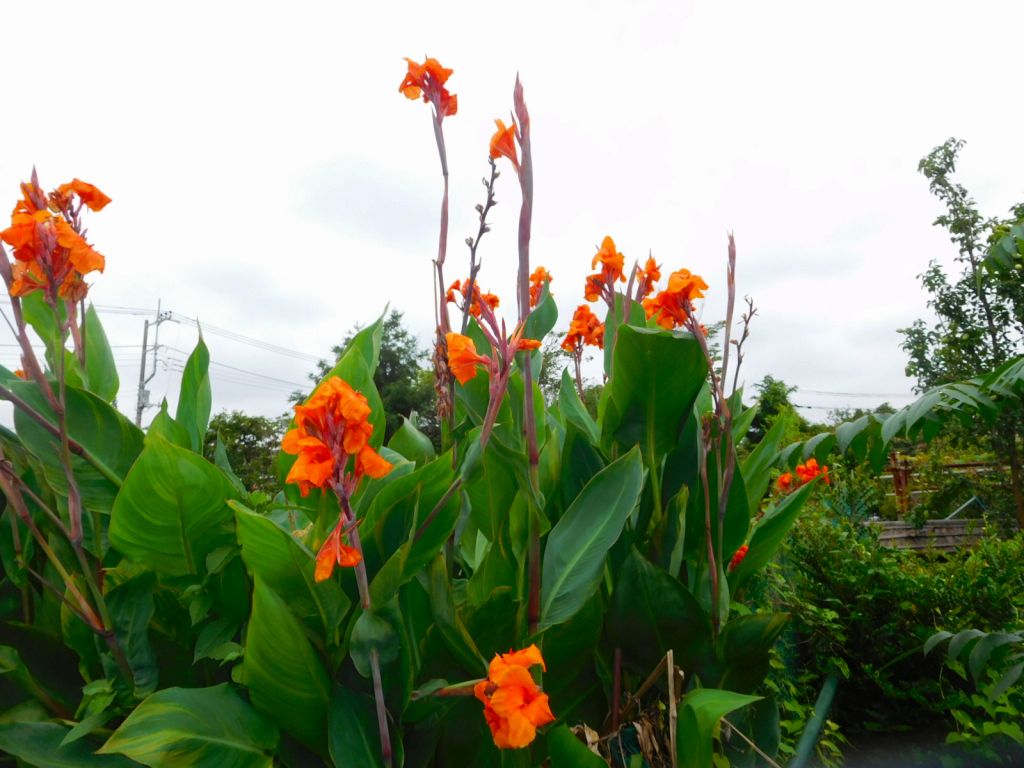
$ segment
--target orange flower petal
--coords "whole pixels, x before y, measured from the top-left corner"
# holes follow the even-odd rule
[[[519,164],[515,140],[515,128],[514,124],[506,127],[502,120],[496,118],[495,122],[497,129],[490,141],[490,157],[494,159],[501,157],[505,157],[509,159],[518,170]]]
[[[69,183],[60,185],[57,190],[60,195],[64,196],[73,191],[89,209],[95,212],[102,210],[105,206],[111,202],[110,198],[93,185],[75,178]]]

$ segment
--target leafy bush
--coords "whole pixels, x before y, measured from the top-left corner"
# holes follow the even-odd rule
[[[896,731],[929,726],[937,715],[949,717],[962,698],[962,691],[940,681],[940,660],[920,653],[925,642],[937,629],[973,626],[995,631],[1015,626],[1024,605],[1024,534],[1008,540],[986,537],[974,549],[945,556],[889,549],[880,545],[870,528],[846,519],[829,517],[820,512],[801,517],[776,566],[768,571],[756,601],[766,600],[793,616],[780,651],[788,673],[805,681],[803,705],[807,704],[828,673],[837,672],[842,679],[831,716],[849,738],[862,731]]]

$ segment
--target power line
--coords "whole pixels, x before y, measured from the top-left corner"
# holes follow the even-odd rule
[[[813,390],[798,388],[798,391],[803,394],[809,394],[833,396],[848,397],[890,398],[912,398],[916,396],[909,393],[874,393],[852,392],[835,392],[829,391]]]
[[[200,329],[202,333],[209,333],[281,355],[313,362],[319,362],[321,358],[317,356],[277,345],[259,339],[205,323],[201,323],[196,319],[171,311],[172,318],[178,321],[191,324]]]

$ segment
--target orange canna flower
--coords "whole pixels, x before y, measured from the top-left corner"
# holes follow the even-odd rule
[[[777,488],[784,493],[790,490],[793,484],[793,475],[789,471],[779,476],[777,480]]]
[[[462,293],[461,281],[456,279],[448,288],[445,295],[445,299],[447,303],[455,303],[456,301],[455,292]]]
[[[826,484],[828,484],[828,477],[827,475],[828,467],[819,467],[818,462],[812,457],[804,463],[797,466],[795,470],[801,482],[806,483],[821,475],[824,475]]]
[[[661,277],[660,267],[655,261],[652,255],[647,260],[644,268],[639,271],[639,278],[637,290],[637,295],[642,299],[647,297],[653,292],[655,284]]]
[[[490,141],[490,158],[495,159],[501,157],[505,157],[509,159],[517,170],[520,169],[515,141],[515,124],[506,127],[502,120],[496,118],[495,122],[497,129]]]
[[[516,347],[517,351],[529,351],[539,349],[542,345],[540,340],[536,340],[527,338],[521,338],[516,341]]]
[[[605,282],[601,274],[594,274],[586,277],[585,290],[584,295],[586,300],[590,302],[598,301],[601,297],[605,284]]]
[[[688,306],[692,306],[693,299],[704,297],[703,291],[709,288],[701,277],[693,274],[689,270],[683,269],[671,273],[667,289],[658,293],[655,297],[644,299],[642,303],[648,319],[654,319],[659,326],[667,330],[688,325]]]
[[[94,271],[102,272],[105,266],[104,257],[89,244],[78,230],[78,209],[73,209],[72,195],[77,195],[83,204],[95,211],[102,210],[111,200],[94,186],[76,179],[59,187],[48,195],[43,195],[33,174],[33,182],[21,185],[22,195],[11,214],[11,225],[0,233],[0,239],[11,246],[15,260],[12,270],[11,296],[23,296],[38,290],[48,291],[50,301],[58,296],[74,301],[84,298],[89,290],[82,276]]]
[[[407,57],[408,71],[398,90],[411,100],[422,97],[424,101],[434,105],[439,118],[455,115],[457,111],[457,96],[448,92],[444,86],[454,70],[445,68],[434,58],[427,58],[423,64],[418,64]]]
[[[460,384],[464,384],[476,376],[478,364],[490,365],[490,358],[478,354],[472,339],[461,334],[450,332],[446,336],[448,351],[448,366]]]
[[[748,545],[744,544],[735,552],[727,569],[731,572],[741,563],[748,553],[749,547]]]
[[[540,299],[544,283],[550,283],[553,278],[543,266],[538,266],[530,276],[530,308],[535,307]]]
[[[338,524],[322,545],[317,555],[314,576],[315,582],[320,582],[330,578],[336,565],[344,567],[354,567],[361,562],[362,556],[359,550],[346,544],[342,540],[342,524],[340,520]]]
[[[23,369],[16,369],[13,373],[17,378],[22,379],[26,379],[26,375]]]
[[[625,278],[623,274],[624,260],[623,254],[617,252],[614,242],[610,236],[606,236],[603,240],[600,248],[592,260],[592,268],[596,269],[600,262],[603,276],[611,281],[617,280],[625,282]]]
[[[482,680],[474,686],[474,694],[484,705],[484,716],[491,730],[495,745],[501,749],[511,749],[525,747],[535,739],[537,727],[550,723],[555,719],[551,711],[547,695],[541,692],[528,669],[536,665],[546,668],[540,652],[534,644],[520,651],[495,655],[489,667],[487,679]]]
[[[285,481],[297,484],[304,497],[311,488],[350,487],[349,494],[364,474],[374,478],[381,477],[391,471],[392,465],[376,453],[368,442],[374,428],[368,421],[370,408],[365,396],[355,390],[338,376],[332,376],[321,384],[306,403],[295,406],[295,427],[287,432],[282,441],[282,451],[298,456]],[[355,457],[353,472],[349,477],[345,471],[350,455]]]
[[[675,294],[692,302],[695,298],[701,298],[704,296],[703,291],[709,287],[700,276],[691,273],[686,269],[681,269],[671,274],[669,279],[668,288],[668,292]]]
[[[561,342],[561,347],[567,351],[574,354],[582,351],[582,345],[591,345],[603,348],[604,326],[586,304],[578,306],[575,312],[565,339]]]

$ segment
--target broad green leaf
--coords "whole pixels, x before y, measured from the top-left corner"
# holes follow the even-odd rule
[[[68,386],[66,393],[68,435],[89,454],[89,458],[72,453],[72,465],[84,507],[109,511],[120,486],[143,446],[143,433],[114,408],[94,394]],[[67,495],[68,487],[64,468],[60,461],[60,440],[16,407],[14,414],[15,427],[26,449],[41,462],[47,483],[60,495]],[[50,424],[56,428],[58,421],[34,382],[19,381],[8,384],[13,392],[25,401]]]
[[[823,432],[812,437],[805,442],[803,450],[803,459],[806,460],[813,457],[818,461],[823,463],[830,452],[837,443],[835,436],[827,432]]]
[[[150,424],[147,430],[147,435],[158,435],[174,445],[189,450],[191,445],[189,434],[185,428],[171,417],[167,410],[167,403],[165,398],[161,404],[159,411]]]
[[[405,583],[434,558],[452,533],[459,516],[460,495],[453,486],[455,479],[450,453],[446,453],[426,465],[382,488],[363,519],[360,530],[368,572],[372,573],[370,591],[375,603],[386,601]],[[436,508],[436,515],[428,520]]]
[[[606,452],[614,443],[626,448],[641,444],[649,465],[659,465],[664,454],[676,446],[681,431],[707,375],[707,366],[699,343],[688,333],[639,328],[620,326],[613,356],[613,374],[606,387],[610,394],[610,406],[605,408],[601,439]]]
[[[215,438],[213,462],[221,470],[237,492],[241,495],[245,495],[248,491],[242,482],[235,473],[230,463],[225,446],[218,431]]]
[[[719,547],[719,498],[718,471],[714,455],[709,455],[707,475],[710,500],[711,527],[714,550],[722,553],[722,559],[727,560],[745,542],[750,526],[750,511],[743,473],[737,465],[734,470],[722,524],[723,540]],[[705,504],[705,492],[703,482],[699,475],[695,479],[687,500],[684,552],[687,557],[705,559],[707,546],[705,541],[707,508]]]
[[[835,430],[837,450],[841,453],[845,453],[847,450],[852,448],[855,454],[858,455],[855,443],[873,421],[870,414],[865,414],[854,420],[842,423],[837,426]],[[860,451],[858,460],[862,460],[864,452]]]
[[[188,433],[192,451],[201,454],[203,442],[209,421],[212,404],[212,392],[209,375],[209,354],[201,333],[195,348],[188,358],[183,372],[175,419]]]
[[[923,649],[924,655],[928,655],[936,646],[953,636],[952,632],[944,631],[939,631],[930,637],[926,642]]]
[[[338,685],[334,690],[331,704],[329,748],[330,756],[336,768],[347,768],[357,766],[361,768],[383,768],[384,764],[381,753],[381,745],[374,699]],[[395,724],[391,729],[393,744],[401,730]],[[396,764],[401,765],[400,759]]]
[[[121,753],[151,768],[204,768],[211,765],[220,768],[271,768],[279,740],[277,728],[267,718],[254,711],[228,683],[212,687],[192,689],[168,688],[152,694],[139,705],[111,736],[100,750],[100,754]]]
[[[712,653],[711,621],[693,596],[677,579],[645,558],[634,548],[625,561],[612,597],[612,606],[609,617],[609,633],[615,645],[622,648],[625,660],[635,670],[645,674],[655,667],[669,650],[673,650],[676,663],[688,671]]]
[[[948,659],[953,660],[957,659],[963,650],[979,638],[983,637],[986,634],[974,628],[960,631],[951,639],[947,651]]]
[[[578,495],[548,535],[543,560],[539,631],[568,620],[584,605],[598,585],[607,552],[618,539],[627,519],[638,503],[644,476],[639,450],[633,449],[597,474]]]
[[[576,738],[565,724],[561,724],[551,730],[547,734],[548,753],[551,760],[551,768],[607,768],[607,763]]]
[[[693,690],[686,694],[680,703],[677,726],[677,757],[679,768],[710,768],[712,762],[714,730],[721,718],[728,713],[759,700],[761,697],[744,695],[728,691],[704,688]]]
[[[421,466],[436,458],[436,452],[432,443],[428,437],[418,429],[413,421],[403,416],[402,426],[396,431],[389,442],[388,447],[396,451],[410,461],[414,462],[417,466]]]
[[[111,615],[118,640],[125,653],[133,675],[135,687],[134,694],[136,698],[141,699],[156,690],[159,674],[157,660],[149,641],[148,626],[154,612],[153,594],[158,583],[154,572],[146,570],[111,589],[105,597]]]
[[[506,524],[509,509],[519,490],[520,484],[517,478],[517,470],[513,462],[496,440],[482,454],[475,471],[466,486],[466,492],[470,500],[470,513],[475,524],[488,540],[495,541],[498,537],[499,528]]]
[[[559,392],[559,412],[566,422],[575,426],[590,439],[591,445],[598,445],[600,437],[598,426],[581,401],[575,384],[566,367],[563,371]]]
[[[395,628],[388,619],[372,610],[362,611],[357,619],[350,638],[349,652],[357,671],[364,677],[369,678],[371,674],[371,656],[375,651],[382,666],[398,657],[400,640]]]
[[[252,612],[248,627],[241,675],[243,684],[248,688],[252,705],[274,720],[278,726],[318,753],[324,753],[326,746],[326,732],[330,693],[330,680],[320,659],[307,639],[302,625],[279,597],[258,575],[254,580]]]
[[[770,482],[775,459],[778,452],[779,445],[787,426],[788,419],[783,414],[775,423],[740,465],[746,486],[749,510],[757,511]]]
[[[976,684],[980,681],[982,674],[993,652],[1006,645],[1021,642],[1021,635],[1015,633],[991,632],[980,639],[971,652],[969,659],[969,669]]]
[[[605,321],[603,361],[605,375],[610,378],[613,373],[613,358],[619,329],[625,324],[643,329],[647,324],[645,313],[641,303],[626,298],[622,292],[616,292],[614,300],[614,311],[609,310],[606,314]]]
[[[77,740],[62,747],[61,743],[70,730],[56,723],[40,722],[0,723],[0,753],[12,756],[30,766],[50,768],[129,768],[139,764],[119,755],[107,755],[93,754],[94,747],[84,740]]]
[[[58,302],[56,310],[47,304],[41,291],[37,291],[21,298],[23,316],[26,322],[36,333],[45,345],[45,361],[51,375],[55,377],[58,366],[57,361],[63,357],[65,370],[65,383],[78,389],[86,389],[78,359],[75,354],[66,349],[67,337],[62,335],[61,326],[68,320],[64,302]]]
[[[108,340],[95,308],[91,303],[86,310],[84,339],[85,351],[85,375],[88,390],[107,402],[112,402],[117,396],[119,389],[119,378],[116,366]]]
[[[429,599],[434,625],[451,653],[470,673],[482,673],[486,668],[486,663],[456,609],[453,597],[444,557],[439,553],[432,563],[428,573],[429,583]]]
[[[266,517],[254,513],[235,500],[229,504],[235,513],[236,531],[246,568],[253,577],[258,577],[289,605],[293,613],[302,618],[313,618],[317,629],[337,645],[341,623],[351,604],[335,578],[316,583],[314,577],[315,557],[294,537]]]
[[[558,317],[557,305],[550,293],[548,288],[545,284],[540,300],[530,313],[527,319],[522,337],[542,341],[554,327]],[[539,365],[534,373],[539,373]]]
[[[715,673],[703,672],[702,679],[713,680],[715,685],[732,690],[746,693],[751,692],[761,684],[769,669],[771,649],[788,622],[788,614],[758,613],[735,617],[724,624],[716,643],[716,656]]]
[[[754,528],[750,540],[747,554],[737,567],[729,574],[729,584],[732,592],[738,591],[753,575],[770,561],[785,538],[800,512],[804,503],[814,490],[817,480],[805,485],[787,496],[775,507],[768,510]]]
[[[205,568],[206,555],[232,540],[233,514],[225,502],[234,496],[234,490],[221,471],[198,455],[169,443],[155,434],[147,438],[145,448],[126,478],[112,510],[109,534],[111,545],[131,561],[148,565],[159,571],[172,575],[200,574]]]

